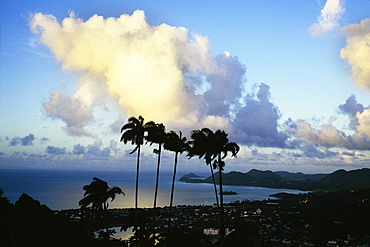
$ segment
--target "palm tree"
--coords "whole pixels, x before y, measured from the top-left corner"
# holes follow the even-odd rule
[[[195,130],[191,131],[191,137],[193,140],[188,142],[189,143],[191,147],[187,155],[190,158],[197,156],[204,159],[206,164],[210,167],[210,170],[212,178],[217,206],[219,207],[219,202],[216,184],[215,178],[213,170],[213,169],[217,168],[212,165],[212,161],[214,158],[214,154],[215,156],[213,149],[214,135],[213,131],[208,128],[204,128],[200,130]]]
[[[132,145],[136,145],[133,151],[129,153],[132,154],[137,151],[137,157],[136,176],[135,199],[135,222],[137,222],[138,199],[139,177],[140,157],[141,145],[143,144],[144,138],[145,129],[144,124],[144,118],[141,116],[137,117],[139,118],[131,117],[129,118],[127,123],[121,128],[121,133],[123,132],[122,137],[121,135],[120,141],[126,143],[131,142]],[[135,228],[138,227],[136,223]]]
[[[222,170],[226,163],[222,160],[227,157],[228,152],[231,152],[232,157],[236,157],[237,153],[238,153],[240,148],[237,144],[233,142],[229,142],[228,135],[225,131],[218,130],[214,133],[214,137],[212,145],[212,149],[213,157],[216,158],[213,164],[214,167],[218,167],[219,173],[219,179],[220,201],[220,242],[222,247],[225,235],[224,218],[223,200],[222,179]]]
[[[182,133],[180,130],[179,135],[174,131],[170,131],[166,136],[166,140],[164,144],[164,148],[167,150],[175,152],[175,156],[174,167],[172,182],[171,191],[170,203],[169,212],[169,232],[171,229],[171,224],[172,208],[174,193],[174,189],[176,176],[178,160],[178,155],[184,152],[185,151],[189,150],[189,145],[187,141],[186,137],[182,137]]]
[[[207,128],[204,128],[200,130],[195,130],[191,132],[191,138],[194,140],[190,142],[191,147],[188,153],[189,157],[199,156],[199,158],[204,158],[207,165],[209,165],[211,170],[214,186],[217,204],[218,204],[218,198],[215,179],[214,177],[213,169],[219,168],[218,176],[219,180],[220,200],[219,206],[220,208],[220,242],[222,247],[225,234],[224,221],[223,199],[222,180],[222,171],[225,164],[223,160],[227,155],[228,151],[232,153],[232,156],[236,156],[239,150],[239,146],[233,142],[229,142],[227,135],[225,131],[217,130],[215,133],[211,130]]]
[[[108,183],[96,177],[94,177],[92,182],[88,185],[86,185],[82,188],[85,190],[84,197],[78,202],[81,207],[82,211],[86,208],[91,204],[91,208],[96,211],[98,215],[102,215],[106,222],[106,239],[109,240],[108,209],[109,205],[108,200],[111,199],[111,203],[115,199],[116,195],[120,194],[124,194],[121,188],[115,186],[109,188]]]
[[[158,144],[158,149],[154,149],[154,153],[156,153],[158,157],[157,161],[156,180],[154,199],[153,212],[153,236],[155,233],[155,213],[157,201],[158,189],[159,180],[160,162],[161,157],[162,145],[164,144],[166,136],[165,133],[165,127],[162,123],[160,124],[156,124],[155,122],[151,121],[145,124],[145,128],[148,130],[148,134],[146,138],[147,141],[151,142],[150,144],[151,146],[154,142]]]

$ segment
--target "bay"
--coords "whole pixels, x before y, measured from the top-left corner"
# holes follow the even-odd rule
[[[54,210],[71,209],[79,207],[78,202],[83,196],[84,193],[83,186],[89,184],[92,180],[94,176],[108,182],[108,186],[118,186],[124,191],[125,196],[120,195],[112,202],[110,202],[110,208],[134,208],[135,184],[135,172],[124,171],[60,170],[28,170],[4,169],[0,171],[0,186],[4,191],[4,197],[7,197],[12,203],[16,202],[23,192],[44,204]],[[201,184],[187,183],[176,181],[175,188],[174,205],[211,205],[215,203],[215,196],[212,184]],[[271,198],[271,194],[280,192],[297,193],[306,193],[302,191],[286,189],[276,189],[259,187],[243,186],[234,186],[224,185],[224,191],[234,191],[238,193],[237,195],[224,195],[224,202],[227,203],[234,201],[251,200],[262,200]],[[153,206],[153,199],[155,184],[155,173],[142,171],[139,175],[139,207],[149,208]],[[172,176],[172,173],[163,171],[160,175],[159,188],[157,206],[161,207],[169,205]],[[205,177],[210,176],[207,174],[199,174]],[[184,174],[178,174],[177,180]]]

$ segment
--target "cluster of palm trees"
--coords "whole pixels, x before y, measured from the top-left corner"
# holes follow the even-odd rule
[[[162,148],[171,151],[175,153],[174,165],[169,212],[169,232],[171,229],[171,213],[173,201],[175,180],[178,162],[178,155],[186,151],[189,158],[196,157],[202,158],[209,167],[212,175],[217,205],[219,205],[220,233],[220,239],[222,244],[225,235],[223,207],[222,172],[225,162],[223,161],[230,151],[232,156],[236,156],[239,150],[239,146],[233,142],[229,142],[227,133],[222,130],[213,131],[207,128],[192,131],[190,136],[192,140],[188,141],[186,137],[183,137],[181,130],[178,135],[175,131],[166,132],[164,125],[150,121],[144,124],[144,118],[140,115],[138,118],[134,117],[130,117],[127,122],[121,129],[122,134],[120,141],[125,144],[130,143],[136,147],[129,154],[137,153],[136,176],[135,201],[135,223],[134,230],[137,230],[138,226],[136,222],[138,221],[138,188],[140,161],[140,156],[141,146],[146,143],[153,144],[155,143],[159,145],[154,151],[158,156],[156,174],[156,181],[153,210],[153,235],[155,234],[154,230],[155,222],[155,212],[157,200],[160,163]],[[219,173],[218,182],[215,181],[213,169],[218,169]],[[216,183],[219,183],[219,189],[220,201],[218,198]]]

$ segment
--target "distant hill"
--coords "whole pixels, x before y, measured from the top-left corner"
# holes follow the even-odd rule
[[[300,190],[337,190],[346,189],[365,188],[370,187],[370,169],[366,168],[350,171],[340,170],[336,171],[330,174],[312,174],[314,175],[299,173],[291,173],[282,171],[276,172],[253,169],[246,173],[234,171],[223,174],[223,185],[237,185],[250,186],[274,188],[299,189]],[[212,176],[204,179],[196,178],[191,178],[187,176],[182,176],[179,181],[191,183],[212,183]],[[218,184],[218,171],[215,175],[215,180]]]
[[[224,174],[223,179],[223,183],[226,185],[242,185],[246,182],[248,181],[252,181],[254,178],[247,174],[239,172],[234,171]],[[220,174],[216,173],[216,181],[218,181],[218,177],[219,175]]]
[[[269,170],[265,171],[261,171],[256,169],[253,169],[246,173],[247,174],[255,178],[256,179],[265,179],[278,180],[282,180],[283,178],[275,173]]]
[[[184,176],[190,178],[201,178],[201,176],[195,174],[191,172],[192,173],[189,173],[182,176]]]
[[[348,189],[363,188],[370,187],[370,169],[366,168],[363,168],[363,169],[347,171],[343,170],[338,170],[319,180],[319,181],[323,187],[327,187],[333,189]]]
[[[276,171],[278,172],[273,172],[283,178],[287,179],[296,180],[318,180],[322,178],[327,176],[329,174],[304,174],[300,172],[296,173],[292,173],[285,171]]]

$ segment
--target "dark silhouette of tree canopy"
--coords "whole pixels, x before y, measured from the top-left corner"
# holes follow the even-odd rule
[[[83,210],[90,205],[92,209],[96,211],[98,215],[103,216],[106,222],[106,235],[107,241],[109,238],[108,219],[108,215],[109,199],[111,199],[111,203],[115,199],[116,195],[120,194],[124,194],[121,188],[115,186],[109,188],[108,183],[96,177],[94,177],[92,182],[88,185],[86,185],[82,188],[85,190],[84,197],[79,202],[79,204]]]
[[[165,149],[170,151],[175,152],[175,156],[174,167],[172,182],[171,191],[170,203],[169,212],[169,232],[171,229],[171,218],[172,208],[174,193],[174,189],[176,176],[178,160],[178,155],[184,152],[185,151],[189,150],[189,145],[186,137],[182,137],[182,133],[180,130],[179,135],[174,131],[170,131],[166,136],[166,140],[164,144]]]
[[[204,159],[207,165],[210,165],[215,191],[216,200],[218,203],[218,199],[216,185],[212,168],[218,168],[219,172],[219,180],[220,202],[220,242],[222,247],[225,234],[224,221],[223,199],[222,178],[222,171],[225,164],[223,160],[230,151],[232,156],[236,156],[239,150],[239,146],[233,142],[229,142],[226,132],[221,130],[214,132],[208,128],[204,128],[200,130],[195,130],[191,132],[191,138],[193,139],[190,143],[191,147],[188,153],[189,158],[196,156]]]
[[[197,156],[201,159],[204,159],[206,164],[210,167],[210,170],[212,178],[214,189],[216,201],[216,203],[219,207],[219,202],[215,178],[213,170],[217,168],[212,166],[212,160],[214,159],[214,155],[212,143],[214,142],[214,135],[213,131],[208,128],[203,128],[200,130],[195,130],[191,131],[191,135],[192,141],[189,141],[190,147],[191,147],[188,152],[187,156],[190,158]]]
[[[129,153],[132,154],[137,151],[137,159],[136,174],[135,197],[135,208],[136,222],[137,220],[138,198],[139,181],[139,177],[140,157],[141,145],[143,145],[144,139],[145,128],[144,123],[144,118],[141,116],[137,117],[139,118],[131,117],[127,120],[129,121],[121,128],[122,137],[121,135],[120,141],[125,143],[126,145],[129,141],[132,145],[136,145],[135,146],[134,150]],[[136,224],[135,229],[137,226]]]

